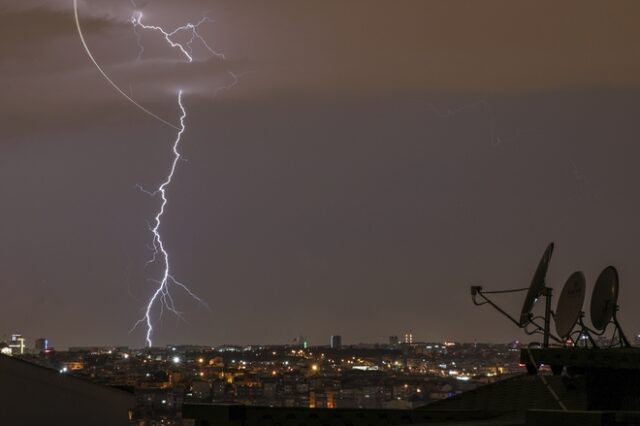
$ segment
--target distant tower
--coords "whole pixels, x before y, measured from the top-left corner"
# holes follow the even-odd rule
[[[11,342],[10,340],[9,346],[12,350],[13,355],[14,354],[24,354],[25,349],[26,345],[26,339],[20,334],[13,334],[11,337]]]
[[[394,336],[389,336],[389,345],[392,346],[398,346],[399,344],[399,337],[396,335],[392,335]]]
[[[404,343],[407,344],[412,344],[413,342],[413,336],[411,331],[407,332],[409,333],[405,333],[404,339]]]
[[[300,346],[304,348],[304,349],[308,348],[308,342],[304,337],[303,335],[299,335],[294,341],[296,342],[297,346]]]
[[[48,339],[44,338],[40,338],[35,341],[35,349],[41,352],[47,351],[49,348],[49,344]]]
[[[340,335],[332,335],[330,340],[330,344],[332,349],[338,349],[338,350],[342,348],[342,339]]]

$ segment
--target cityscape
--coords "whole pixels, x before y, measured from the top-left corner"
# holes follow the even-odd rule
[[[640,198],[636,184],[640,181],[640,1],[538,0],[534,2],[441,0],[1,0],[0,76],[3,83],[0,105],[0,426],[640,426],[640,244]]]
[[[71,347],[64,351],[57,351],[46,338],[38,338],[31,346],[22,335],[12,335],[9,342],[0,343],[2,353],[96,383],[131,390],[136,397],[135,418],[146,419],[149,425],[181,425],[182,404],[198,402],[279,407],[385,409],[412,409],[523,372],[524,367],[519,360],[521,343],[497,344],[442,342],[438,343],[414,342],[412,332],[390,337],[387,343],[343,345],[341,335],[329,336],[327,345],[311,346],[301,335],[290,345],[239,346],[227,345],[218,347],[184,346],[138,349],[123,347]]]

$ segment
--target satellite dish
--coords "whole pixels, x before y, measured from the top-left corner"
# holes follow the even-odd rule
[[[619,285],[619,279],[617,270],[613,266],[609,266],[600,273],[593,290],[591,302],[591,320],[594,327],[599,330],[603,330],[611,320],[613,318],[617,305]]]
[[[527,325],[530,321],[530,314],[534,305],[543,292],[545,287],[545,279],[550,260],[554,249],[554,244],[550,243],[544,253],[539,263],[528,291],[521,311],[520,322],[520,326],[523,327]]]
[[[581,314],[585,296],[586,282],[584,274],[580,271],[576,271],[567,280],[560,295],[556,309],[555,321],[556,331],[559,337],[565,339],[570,335],[572,330]]]

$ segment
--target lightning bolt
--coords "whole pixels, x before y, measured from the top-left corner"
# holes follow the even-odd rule
[[[161,280],[154,280],[158,286],[149,300],[144,312],[144,316],[135,323],[131,331],[137,328],[141,324],[146,324],[146,341],[148,346],[152,347],[153,321],[152,316],[155,305],[159,306],[161,318],[165,308],[182,319],[182,313],[176,309],[174,301],[170,291],[170,287],[177,286],[198,302],[208,307],[206,303],[182,283],[174,278],[170,269],[169,255],[166,249],[160,233],[161,220],[168,202],[166,188],[171,184],[178,162],[181,158],[179,147],[185,127],[186,110],[182,102],[182,89],[178,94],[178,104],[181,112],[180,119],[180,127],[172,149],[173,153],[173,160],[167,178],[155,191],[151,192],[138,185],[139,189],[151,196],[160,195],[162,202],[154,221],[154,226],[149,228],[153,235],[153,257],[147,264],[155,262],[159,255],[162,259],[164,271]],[[142,23],[143,14],[135,11],[131,19],[139,46],[138,60],[140,60],[144,49],[138,28],[160,32],[170,47],[179,49],[189,62],[193,62],[193,53],[192,44],[197,38],[205,48],[215,56],[224,60],[226,56],[215,51],[197,31],[198,27],[205,22],[210,22],[210,18],[204,17],[195,24],[188,23],[170,32],[156,25],[147,25]],[[183,31],[191,32],[191,38],[184,44],[175,41],[171,38]],[[231,73],[234,78],[234,84],[237,83],[237,77]]]
[[[182,102],[182,89],[178,94],[178,103],[181,113],[179,121],[180,127],[172,148],[173,158],[169,172],[163,183],[153,192],[145,190],[142,186],[138,185],[139,189],[151,196],[160,195],[162,202],[159,210],[154,219],[154,226],[150,227],[153,237],[153,258],[147,263],[154,263],[159,255],[162,259],[163,265],[163,274],[160,280],[155,281],[158,285],[155,291],[147,304],[143,318],[137,321],[132,330],[142,323],[147,325],[146,339],[148,346],[152,346],[153,321],[152,316],[155,305],[160,304],[160,317],[165,308],[180,317],[183,315],[176,309],[175,304],[170,292],[171,285],[177,286],[200,303],[207,306],[205,302],[196,295],[185,285],[177,280],[172,276],[170,268],[169,255],[166,249],[160,232],[161,220],[168,202],[166,190],[171,183],[178,163],[181,158],[179,147],[185,128],[185,119],[187,114]]]
[[[152,30],[161,33],[168,44],[173,48],[177,48],[186,57],[189,62],[193,62],[193,51],[192,44],[197,38],[205,48],[213,55],[223,60],[226,59],[224,54],[215,51],[197,31],[200,25],[206,22],[214,22],[206,16],[202,18],[196,24],[188,23],[169,32],[158,26],[152,25],[147,25],[142,23],[143,13],[138,11],[132,15],[131,21],[134,27],[134,31],[139,37],[138,27],[148,30]],[[191,33],[191,38],[184,44],[172,41],[172,37],[184,31]],[[141,49],[139,53],[139,59],[144,50],[140,45]]]
[[[84,38],[78,15],[78,0],[74,0],[74,13],[77,30],[85,51],[102,76],[125,98],[147,114],[178,131],[177,135],[172,147],[173,159],[167,176],[157,189],[153,191],[146,190],[140,185],[136,185],[140,190],[153,197],[160,195],[161,205],[154,219],[153,225],[148,225],[153,237],[151,248],[153,255],[146,265],[154,263],[161,257],[163,268],[162,278],[158,280],[153,280],[157,285],[144,310],[144,315],[132,327],[131,332],[141,325],[146,325],[146,342],[149,347],[153,346],[152,338],[154,327],[154,312],[159,310],[158,319],[161,319],[165,309],[182,318],[182,313],[177,309],[170,289],[177,287],[201,304],[208,308],[206,303],[190,290],[186,285],[175,279],[171,272],[169,254],[165,247],[160,230],[164,213],[168,203],[167,188],[172,182],[178,163],[181,158],[179,147],[186,128],[185,121],[187,114],[182,101],[183,90],[179,90],[177,100],[180,111],[179,126],[165,120],[141,105],[123,91],[109,76],[102,68],[92,54]],[[197,41],[214,56],[225,61],[225,55],[214,50],[200,34],[197,29],[206,22],[213,22],[209,17],[204,17],[194,24],[188,23],[171,31],[166,30],[159,26],[142,23],[143,16],[141,12],[135,11],[131,17],[131,21],[138,46],[138,60],[141,60],[144,50],[139,29],[148,30],[160,33],[171,48],[178,49],[188,62],[194,62],[193,43]],[[231,71],[226,71],[232,79],[231,83],[216,90],[215,95],[221,90],[230,89],[238,83],[241,74],[236,74]],[[175,37],[184,33],[190,34],[190,38],[184,43],[174,41]],[[136,8],[135,0],[131,0],[132,5]]]

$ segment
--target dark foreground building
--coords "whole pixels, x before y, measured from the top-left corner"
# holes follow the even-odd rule
[[[587,397],[584,388],[567,388],[561,376],[548,376],[546,386],[536,375],[521,375],[412,410],[317,409],[243,406],[239,405],[187,404],[183,407],[183,418],[188,419],[185,425],[204,426],[297,426],[305,425],[320,426],[383,426],[397,425],[504,426],[508,425],[519,426],[527,425],[538,426],[564,425],[568,426],[597,425],[640,425],[640,411],[586,410]],[[566,410],[562,409],[549,391],[547,385],[551,386],[563,400]]]
[[[80,426],[126,426],[131,425],[135,403],[134,395],[119,389],[96,384],[12,357],[0,355],[0,424],[9,426],[28,426],[51,425]]]

